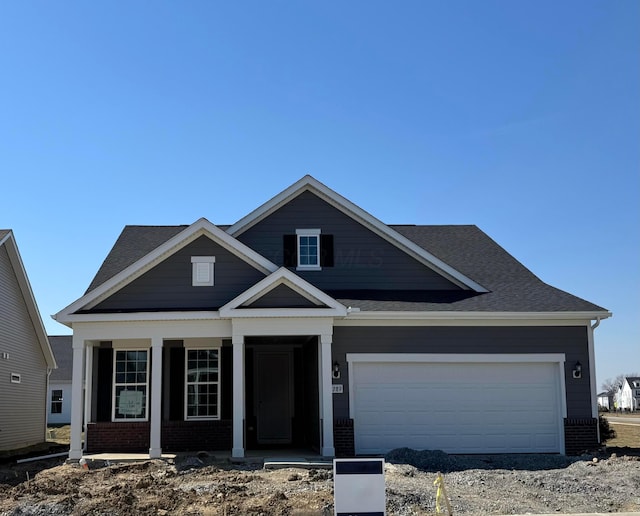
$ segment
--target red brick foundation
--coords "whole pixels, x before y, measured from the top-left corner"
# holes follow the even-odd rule
[[[100,422],[87,424],[87,450],[90,453],[109,452],[141,452],[148,453],[150,445],[150,429],[149,422]]]
[[[599,447],[598,436],[598,418],[567,418],[564,420],[565,438],[565,451],[566,455],[578,455],[586,451],[594,450]]]
[[[232,449],[232,420],[218,420],[214,421],[162,421],[161,444],[163,451],[175,451],[228,450]],[[137,452],[148,453],[150,445],[150,422],[101,422],[89,424],[87,430],[87,451],[91,453],[108,452]]]
[[[232,420],[215,420],[213,421],[163,421],[161,439],[162,445],[162,449],[168,451],[200,451],[223,450],[231,450],[232,446]]]
[[[334,421],[334,444],[336,457],[351,457],[355,456],[353,419],[339,419]]]

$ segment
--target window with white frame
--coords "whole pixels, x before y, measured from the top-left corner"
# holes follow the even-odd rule
[[[196,287],[201,286],[214,286],[214,272],[215,256],[191,256],[192,270],[192,286]]]
[[[113,420],[147,420],[148,385],[149,376],[148,371],[149,364],[148,357],[148,350],[114,350],[114,367]]]
[[[51,392],[51,414],[62,414],[63,391],[59,389],[53,389]]]
[[[297,256],[298,260],[297,267],[301,269],[320,269],[320,229],[296,229],[297,243]]]
[[[186,357],[185,362],[186,370],[185,375],[186,381],[185,398],[185,419],[220,419],[220,351],[217,347],[212,349],[186,349]]]

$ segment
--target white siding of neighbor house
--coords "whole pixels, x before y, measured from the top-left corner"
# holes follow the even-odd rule
[[[5,246],[0,246],[0,450],[8,450],[41,442],[45,439],[47,365],[21,290]],[[11,383],[11,374],[20,374],[21,383]]]
[[[72,387],[71,382],[60,382],[56,383],[50,382],[47,394],[47,403],[48,423],[49,425],[70,424],[71,420],[71,397]],[[51,413],[52,392],[55,390],[62,390],[62,413]]]
[[[639,402],[640,396],[635,396],[637,389],[633,388],[633,390],[626,379],[625,380],[621,390],[618,394],[618,408],[624,410],[639,410]]]
[[[613,408],[609,406],[609,397],[610,396],[607,395],[603,396],[598,396],[598,405],[606,409],[610,409]]]

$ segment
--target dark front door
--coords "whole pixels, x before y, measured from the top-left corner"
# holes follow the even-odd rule
[[[255,357],[256,387],[255,393],[257,428],[257,440],[259,444],[290,444],[292,440],[292,411],[293,359],[291,351],[257,351]]]

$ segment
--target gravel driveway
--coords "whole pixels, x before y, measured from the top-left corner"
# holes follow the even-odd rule
[[[445,472],[445,482],[451,501],[454,514],[523,514],[593,512],[611,512],[640,510],[640,456],[615,456],[598,458],[594,456],[568,457],[557,455],[495,455],[451,456],[439,451],[418,451],[401,449],[392,451],[387,457],[390,472],[387,493],[389,504],[396,514],[426,514],[434,504],[433,493],[423,489],[421,493],[419,487],[437,471]],[[415,482],[396,482],[397,475],[405,475],[418,480]],[[413,507],[406,504],[412,493],[420,493]]]

